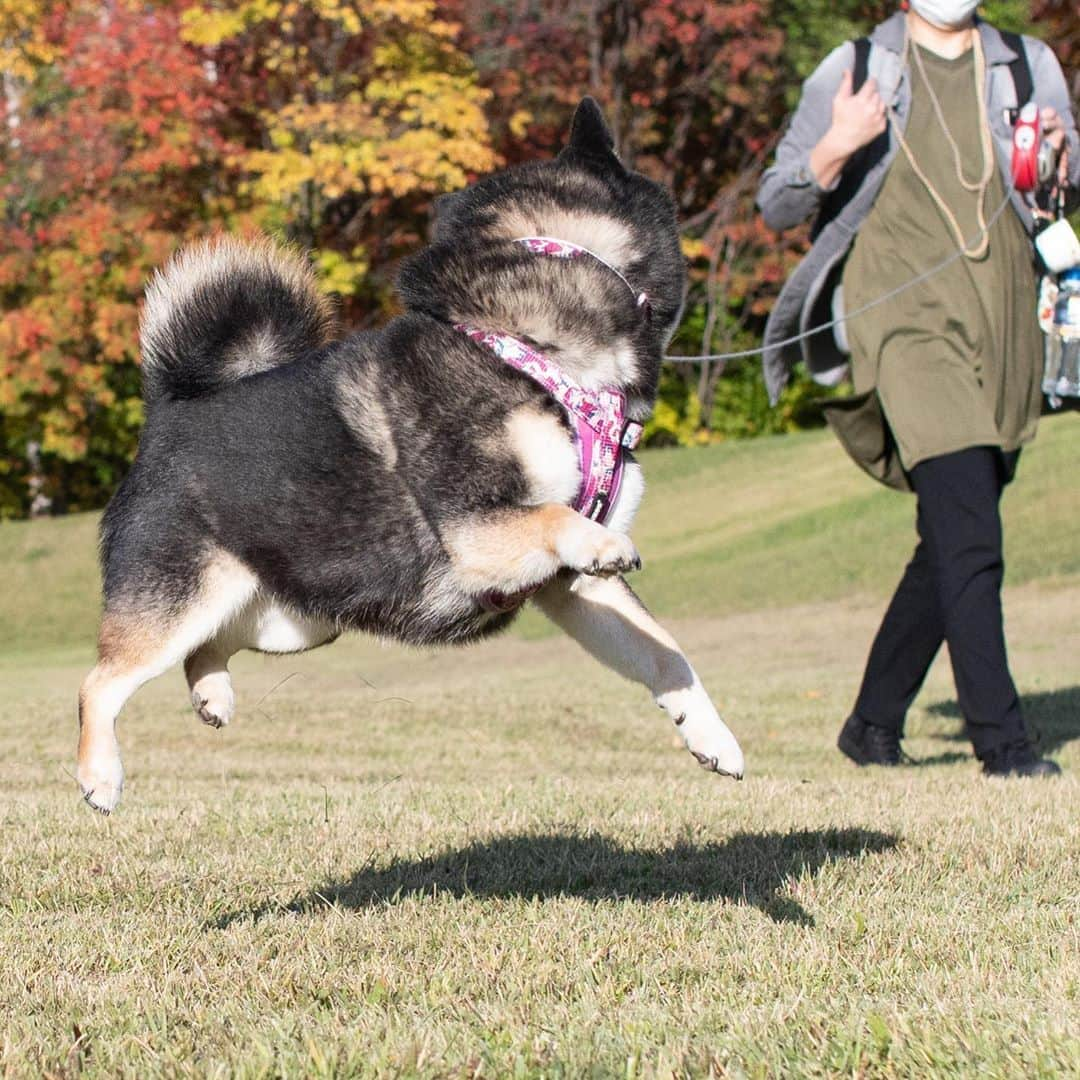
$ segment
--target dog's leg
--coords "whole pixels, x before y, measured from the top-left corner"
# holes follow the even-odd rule
[[[81,686],[79,702],[80,733],[77,777],[87,803],[106,814],[119,803],[124,776],[115,728],[117,716],[127,700],[141,685],[198,652],[250,599],[258,586],[253,574],[231,557],[218,552],[197,571],[186,601],[163,608],[151,602],[136,603],[145,593],[137,593],[124,604],[107,605],[99,638],[99,661]]]
[[[77,778],[86,801],[94,808],[106,814],[117,806],[123,786],[124,774],[114,721],[127,699],[147,678],[135,667],[129,667],[102,660],[82,682],[79,695],[79,736]]]
[[[203,722],[215,728],[221,728],[231,721],[235,712],[235,696],[227,665],[234,651],[221,636],[203,644],[185,659],[184,668],[194,709]]]
[[[741,778],[745,767],[741,748],[720,717],[697,676],[673,638],[653,618],[622,579],[566,575],[549,583],[534,598],[544,613],[598,659],[624,677],[647,685],[657,702],[671,718],[692,754],[706,769]]]
[[[173,628],[160,615],[111,611],[107,610],[103,617],[99,639],[99,661],[83,682],[79,696],[79,716],[80,730],[77,777],[86,801],[97,810],[108,813],[120,802],[124,773],[115,729],[117,716],[130,696],[141,686],[183,657],[182,649],[169,646]]]
[[[451,558],[458,583],[466,590],[478,594],[491,590],[512,594],[547,581],[562,569],[568,568],[587,575],[610,575],[640,568],[640,559],[630,538],[598,524],[566,506],[558,504],[545,504],[536,508],[518,509],[487,516],[478,516],[444,529],[443,540]]]

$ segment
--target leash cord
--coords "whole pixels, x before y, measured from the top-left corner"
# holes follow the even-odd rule
[[[1004,199],[986,224],[974,238],[943,261],[883,295],[851,312],[793,336],[771,344],[750,349],[726,353],[694,356],[690,355],[669,355],[664,357],[665,362],[682,363],[696,363],[733,360],[762,355],[767,351],[784,348],[831,329],[887,302],[911,288],[927,280],[962,258],[986,237],[1008,206],[1015,187],[1010,182]]]

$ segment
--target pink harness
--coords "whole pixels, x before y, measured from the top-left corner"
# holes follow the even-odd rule
[[[643,429],[641,424],[626,417],[626,397],[616,388],[587,389],[574,382],[554,363],[521,340],[503,332],[483,330],[460,322],[455,328],[488,348],[505,363],[533,379],[563,406],[575,422],[577,443],[581,465],[581,486],[572,508],[603,525],[618,495],[622,480],[625,450],[633,450],[639,445]],[[635,296],[637,304],[648,314],[648,299],[645,293],[637,293],[621,272],[590,250],[567,241],[546,237],[524,237],[516,241],[535,253],[560,258],[593,257],[619,276]]]

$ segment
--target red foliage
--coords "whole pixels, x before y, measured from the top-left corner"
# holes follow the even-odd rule
[[[227,147],[216,127],[222,112],[198,55],[180,42],[177,10],[119,1],[105,9],[94,3],[57,5],[50,16],[46,33],[58,57],[17,103],[17,124],[3,127],[0,159],[3,163],[0,280],[5,385],[0,453],[6,465],[2,504],[27,498],[30,482],[41,496],[70,507],[93,505],[129,459],[138,427],[137,306],[145,278],[186,235],[203,228],[223,179],[222,161]]]

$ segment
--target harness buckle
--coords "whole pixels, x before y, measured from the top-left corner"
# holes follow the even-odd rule
[[[620,439],[620,446],[624,449],[632,451],[637,448],[640,443],[643,433],[643,425],[636,421],[628,419],[624,423],[622,433]]]

